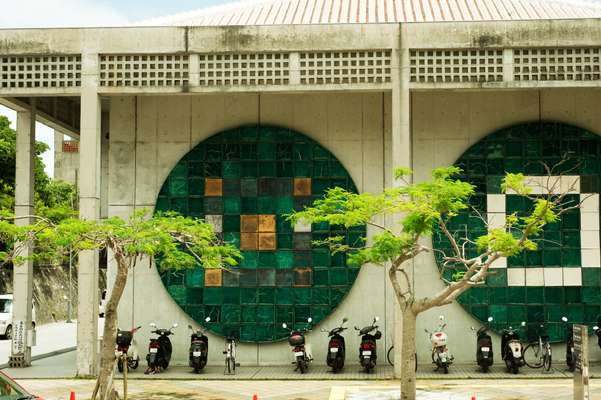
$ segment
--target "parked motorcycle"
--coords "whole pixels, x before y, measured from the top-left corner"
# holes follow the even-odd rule
[[[146,358],[148,363],[148,367],[144,374],[153,374],[158,373],[168,368],[172,353],[172,345],[169,336],[173,334],[173,329],[177,328],[178,324],[174,323],[170,329],[157,329],[157,325],[154,323],[150,323],[150,326],[155,329],[150,332],[158,335],[158,338],[150,338],[149,351]]]
[[[566,341],[566,363],[569,371],[572,372],[575,370],[574,347],[573,332],[572,324],[568,324],[568,318],[564,316],[561,319],[564,324],[564,328]]]
[[[309,345],[305,343],[305,333],[311,330],[312,318],[309,317],[304,328],[300,329],[294,329],[290,330],[290,334],[288,340],[295,357],[293,364],[296,364],[295,371],[299,370],[302,375],[307,371],[309,363],[313,360],[310,347]],[[287,323],[283,323],[282,326],[284,329],[288,329]]]
[[[326,361],[328,366],[332,368],[332,372],[338,372],[344,367],[345,357],[345,340],[341,333],[348,328],[344,327],[344,325],[348,320],[345,316],[340,326],[329,331],[328,336],[329,336],[328,351]],[[326,329],[322,329],[321,332],[328,332]]]
[[[453,362],[454,358],[450,353],[447,346],[448,336],[443,330],[447,325],[444,321],[444,315],[439,317],[440,322],[436,329],[432,333],[426,329],[424,330],[429,336],[432,345],[431,356],[433,364],[437,366],[436,371],[442,369],[445,374],[448,374],[448,368]]]
[[[115,354],[117,358],[117,363],[118,371],[122,373],[126,364],[128,369],[138,369],[140,359],[136,343],[133,339],[133,335],[142,328],[139,326],[130,330],[122,330],[118,329],[116,339],[116,347]],[[126,355],[126,363],[122,362],[124,361],[124,355]]]
[[[519,368],[525,365],[525,361],[523,355],[523,346],[520,340],[519,333],[510,326],[509,328],[502,331],[502,341],[501,345],[502,351],[502,357],[505,362],[508,371],[516,374],[519,372]],[[520,326],[524,327],[527,324],[523,321]]]
[[[373,320],[371,325],[365,327],[360,329],[355,326],[355,330],[359,331],[359,336],[362,336],[359,352],[360,363],[364,369],[365,372],[369,373],[369,372],[376,367],[377,353],[376,341],[380,339],[382,335],[375,323],[379,321],[379,317],[376,316]]]
[[[191,335],[189,353],[189,366],[193,368],[195,373],[199,373],[204,368],[207,363],[208,357],[208,337],[204,334],[204,330],[200,328],[196,330],[189,324],[187,328],[191,331]],[[204,322],[209,322],[211,317],[207,317]]]
[[[477,363],[481,368],[482,372],[487,373],[489,369],[493,364],[493,353],[492,340],[491,336],[487,333],[490,328],[490,324],[493,320],[493,317],[489,317],[487,320],[488,324],[478,329],[476,333],[477,337],[477,351],[476,355],[477,359]],[[470,328],[475,331],[474,327]]]
[[[601,328],[597,325],[593,327],[593,330],[594,334],[598,336],[598,344],[601,349]]]

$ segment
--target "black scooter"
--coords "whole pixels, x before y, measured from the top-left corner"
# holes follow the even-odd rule
[[[295,360],[292,364],[296,364],[295,371],[299,371],[302,375],[308,370],[308,364],[313,360],[309,345],[305,345],[305,333],[311,330],[312,317],[308,317],[306,326],[301,329],[294,329],[290,330],[289,338],[288,340],[294,354]],[[282,326],[284,329],[288,329],[287,323],[283,323]]]
[[[477,337],[477,350],[476,354],[477,360],[477,364],[480,366],[483,373],[487,373],[489,369],[493,364],[493,353],[492,340],[491,336],[487,333],[490,328],[490,324],[493,320],[493,317],[489,317],[487,320],[488,324],[478,329],[476,333]],[[475,331],[475,327],[471,327],[472,330]]]
[[[599,321],[598,319],[597,325],[593,327],[593,332],[598,338],[598,344],[601,349],[601,318]]]
[[[509,328],[502,331],[502,341],[501,345],[502,357],[505,362],[508,371],[516,374],[519,372],[519,368],[525,365],[525,361],[523,355],[523,346],[520,340],[520,337],[517,331],[510,326]],[[523,327],[527,324],[523,321],[520,325]]]
[[[345,340],[341,333],[348,328],[343,326],[348,320],[345,316],[340,326],[329,331],[328,336],[330,337],[328,345],[328,351],[326,361],[328,366],[332,368],[332,372],[336,373],[344,368],[345,356]],[[326,329],[321,329],[322,332],[328,332]]]
[[[564,324],[564,328],[566,341],[566,363],[569,371],[574,373],[575,367],[574,348],[573,331],[572,324],[568,324],[568,318],[564,316],[561,319]]]
[[[208,337],[206,336],[201,328],[196,330],[189,324],[188,328],[191,332],[189,355],[189,366],[193,368],[195,373],[199,373],[206,366],[208,358]],[[211,317],[207,317],[204,322],[209,322]]]
[[[169,336],[173,334],[173,329],[179,325],[175,322],[170,329],[157,329],[157,325],[154,323],[150,323],[150,326],[155,329],[150,332],[158,335],[158,338],[150,338],[149,351],[146,358],[148,363],[148,367],[144,374],[153,374],[158,373],[168,368],[171,359],[172,351],[172,345]]]
[[[359,331],[359,336],[362,336],[359,352],[359,357],[360,363],[364,369],[365,372],[369,373],[376,366],[377,352],[376,341],[380,339],[382,335],[375,322],[379,321],[379,317],[376,316],[371,325],[360,329],[355,326],[355,330]],[[375,330],[374,334],[371,333]]]

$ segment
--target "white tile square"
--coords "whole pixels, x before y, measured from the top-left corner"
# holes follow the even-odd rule
[[[543,180],[544,176],[525,176],[524,179],[524,184],[532,190],[530,194],[542,194],[546,193],[546,180],[547,179]]]
[[[508,286],[525,286],[526,281],[525,278],[525,269],[523,268],[508,268],[507,270],[507,274]]]
[[[507,258],[505,257],[501,257],[493,262],[490,267],[491,268],[507,268]]]
[[[506,213],[506,196],[503,194],[487,194],[487,212],[492,213]]]
[[[581,249],[581,263],[582,267],[597,267],[597,268],[601,267],[601,254],[599,249]]]
[[[298,221],[297,221],[295,225],[294,226],[294,232],[301,233],[311,232],[311,228],[312,228],[311,224],[306,221],[302,219]]]
[[[526,286],[545,286],[544,269],[542,268],[526,268]]]
[[[562,268],[557,268],[549,267],[544,269],[544,286],[563,286],[563,273]]]
[[[599,212],[599,194],[580,194],[581,208],[581,212]]]
[[[599,212],[584,212],[581,210],[580,216],[581,221],[580,228],[583,231],[599,231],[600,229]]]
[[[218,233],[222,233],[223,231],[223,216],[221,215],[206,215],[205,217],[205,221],[211,225],[212,225],[215,232]]]
[[[503,211],[503,213],[496,213],[488,212],[487,214],[487,218],[488,228],[490,229],[501,228],[505,226],[506,222],[506,215]]]
[[[580,176],[569,176],[565,175],[567,176],[561,176],[561,182],[560,189],[562,193],[580,193]]]
[[[599,230],[581,230],[581,249],[600,249],[600,234]]]
[[[564,286],[582,286],[582,275],[581,268],[563,268],[563,282]]]

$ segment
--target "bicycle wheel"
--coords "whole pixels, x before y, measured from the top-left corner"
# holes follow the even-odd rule
[[[537,369],[543,367],[543,357],[541,349],[538,342],[533,342],[535,343],[530,343],[524,348],[523,355],[525,363],[529,368]]]
[[[552,357],[551,348],[549,343],[545,343],[544,350],[543,363],[543,367],[545,371],[550,371],[550,370],[552,366]]]
[[[394,350],[394,346],[395,345],[391,346],[387,352],[387,356],[386,357],[389,364],[389,365],[394,366],[394,355],[393,348]]]

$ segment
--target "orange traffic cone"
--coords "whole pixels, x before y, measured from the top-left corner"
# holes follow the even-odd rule
[[[253,400],[258,400],[258,395],[257,394],[253,394],[252,399]]]
[[[70,393],[70,400],[76,400],[75,393],[76,392],[72,391]]]
[[[474,394],[471,398],[471,400],[476,400],[476,396]]]

